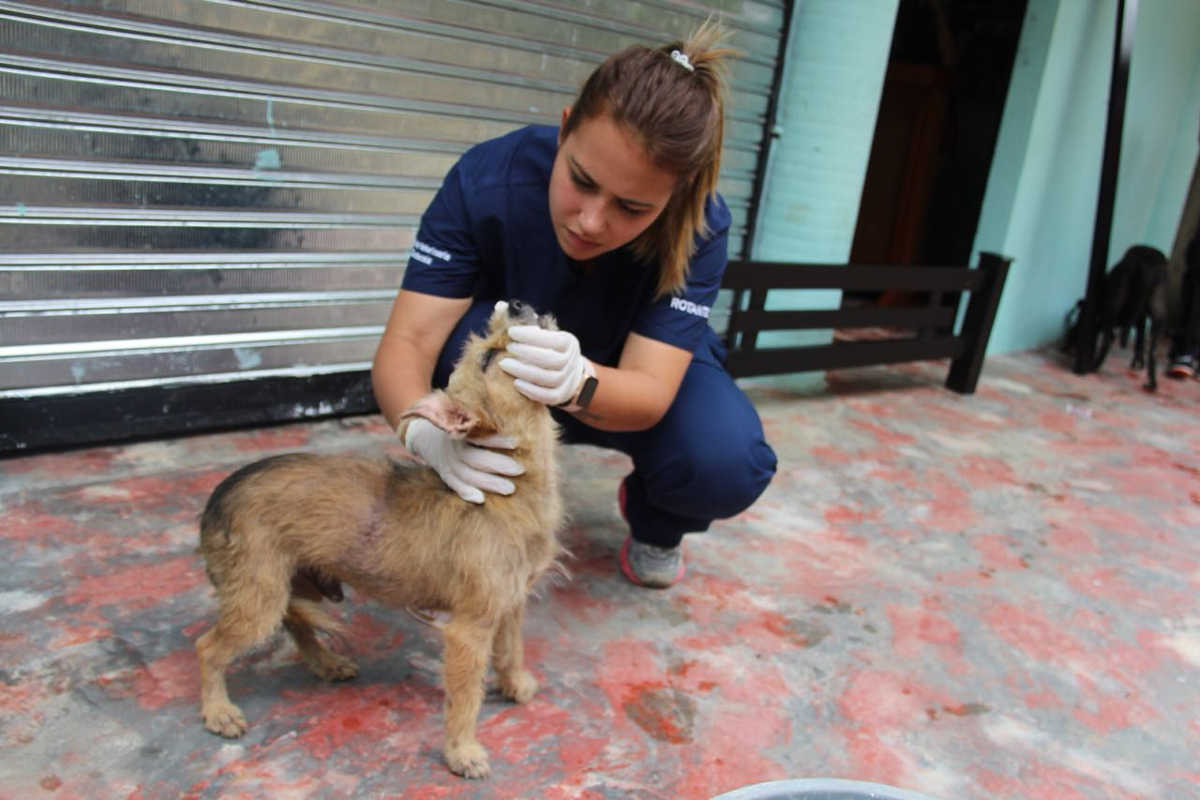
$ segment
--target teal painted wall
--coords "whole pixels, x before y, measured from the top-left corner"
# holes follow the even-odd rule
[[[1110,254],[1110,264],[1131,244],[1148,243],[1170,255],[1200,148],[1200,1],[1141,0],[1131,68],[1130,84],[1121,152],[1121,171],[1118,184]]]
[[[758,260],[845,263],[849,258],[899,0],[807,0],[797,3],[788,40],[777,118],[783,133],[773,146],[767,170],[752,258]],[[775,292],[768,295],[767,308],[838,308],[840,292]],[[828,342],[829,332],[788,333],[766,334],[760,340],[768,346]]]
[[[887,64],[898,0],[808,0],[796,4],[785,62],[778,117],[784,135],[774,145],[765,183],[753,259],[811,262],[845,262],[849,257]]]
[[[1107,110],[1116,6],[1115,0],[1030,0],[975,243],[975,250],[994,250],[1015,258],[993,332],[988,352],[1006,352],[1044,345],[1060,337],[1064,315],[1084,292],[1090,260]],[[1109,264],[1130,244],[1144,242],[1170,251],[1195,160],[1200,101],[1200,3],[1171,0],[1141,0],[1134,44]]]

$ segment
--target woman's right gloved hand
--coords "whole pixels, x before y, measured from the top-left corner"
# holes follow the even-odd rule
[[[436,471],[444,482],[464,500],[474,503],[484,503],[484,491],[505,495],[513,494],[515,485],[504,476],[518,476],[525,470],[515,459],[494,450],[511,450],[518,444],[510,437],[494,435],[478,439],[457,439],[425,418],[418,417],[410,420],[403,433],[403,443],[407,450]]]

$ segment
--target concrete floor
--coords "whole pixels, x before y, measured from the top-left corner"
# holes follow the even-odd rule
[[[703,798],[761,780],[826,776],[881,782],[943,799],[1200,798],[1200,382],[1164,380],[1158,395],[1147,395],[1114,354],[1102,375],[1074,376],[1048,352],[990,359],[977,395],[962,397],[941,388],[944,364],[842,371],[814,390],[811,380],[764,379],[747,385],[781,459],[777,478],[755,508],[688,541],[689,575],[665,593],[631,587],[614,570],[614,556],[624,536],[614,500],[625,457],[591,448],[565,448],[573,580],[547,589],[527,617],[527,654],[543,688],[529,705],[515,706],[490,693],[479,726],[495,772],[485,784],[449,775],[440,759],[439,635],[404,613],[350,598],[336,609],[349,626],[343,645],[363,669],[349,684],[324,684],[309,675],[284,637],[238,662],[229,685],[252,725],[242,741],[222,741],[200,727],[193,641],[213,620],[214,602],[195,548],[195,519],[210,489],[233,468],[263,455],[290,450],[385,452],[395,447],[379,417],[357,418],[0,460],[0,797],[11,798],[493,798]]]

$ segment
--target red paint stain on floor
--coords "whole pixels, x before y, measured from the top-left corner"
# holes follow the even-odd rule
[[[0,717],[0,737],[7,746],[12,747],[26,745],[33,741],[38,731],[45,721],[45,715],[39,707],[57,692],[37,679],[0,684],[0,709],[3,713]],[[0,783],[0,789],[5,788]]]
[[[866,512],[849,506],[840,505],[825,509],[824,516],[827,523],[834,526],[853,526],[869,520],[879,519],[879,511]]]
[[[308,444],[311,438],[311,432],[306,426],[298,425],[290,425],[280,427],[266,428],[250,432],[242,432],[233,437],[232,442],[238,450],[255,453],[266,450],[275,450],[301,448]]]
[[[670,687],[652,683],[629,687],[622,709],[626,715],[654,739],[673,744],[689,743],[693,740],[696,710],[695,705],[688,695]]]
[[[1081,667],[1092,666],[1097,670],[1103,669],[1104,655],[1090,651],[1068,632],[1065,625],[1035,612],[1035,606],[1019,606],[1004,602],[998,602],[985,609],[982,617],[996,635],[1035,662],[1065,666],[1076,665]]]
[[[903,607],[893,604],[887,606],[886,611],[892,631],[892,644],[899,659],[924,659],[931,653],[941,658],[950,672],[960,674],[969,670],[962,651],[960,631],[940,607],[940,602],[933,598],[926,598],[920,608]]]
[[[929,504],[929,522],[944,531],[960,531],[972,526],[977,520],[969,493],[955,484],[949,475],[939,479],[933,480],[929,490],[931,494],[931,500]]]
[[[959,466],[959,474],[972,486],[979,489],[1013,485],[1019,483],[1019,478],[1009,463],[1003,459],[976,455],[969,455],[964,458]]]
[[[906,782],[908,770],[896,747],[885,741],[876,730],[859,728],[843,732],[843,741],[849,763],[848,770],[860,779],[890,785],[898,785]]]
[[[1099,546],[1095,537],[1092,532],[1080,526],[1053,524],[1045,535],[1046,542],[1052,549],[1061,555],[1072,556],[1094,555],[1100,552]]]
[[[493,762],[508,764],[517,769],[534,762],[546,752],[563,752],[562,732],[571,728],[573,722],[569,712],[546,701],[546,697],[537,696],[525,705],[515,705],[501,700],[489,699],[485,713],[490,712],[480,725],[478,731],[480,742],[491,751]],[[594,745],[575,741],[575,748],[567,747],[573,759],[584,759],[580,766],[590,763],[597,751]]]
[[[189,555],[153,562],[133,565],[108,573],[82,579],[65,594],[65,602],[70,605],[83,605],[87,607],[119,606],[126,610],[139,609],[158,604],[171,597],[192,590],[208,581],[197,559]]]
[[[889,445],[894,446],[910,444],[916,441],[915,437],[909,434],[896,432],[889,428],[866,420],[857,419],[851,421],[851,425],[870,434],[882,445]]]
[[[5,464],[4,471],[9,474],[35,474],[66,479],[106,472],[112,467],[114,460],[123,450],[118,447],[98,447],[71,452],[55,453],[8,460]]]
[[[872,480],[876,480],[883,484],[901,488],[910,491],[918,489],[922,484],[918,475],[910,469],[896,468],[885,466],[880,466],[871,470],[869,476]]]
[[[1135,730],[1156,718],[1157,713],[1122,686],[1104,688],[1086,675],[1076,675],[1075,679],[1081,687],[1082,701],[1075,711],[1075,717],[1093,732],[1104,735],[1124,730]]]
[[[857,455],[836,447],[822,445],[811,448],[811,456],[814,461],[820,463],[832,463],[846,465],[853,463],[857,460]]]
[[[174,702],[187,702],[199,705],[200,685],[196,654],[191,648],[175,652],[154,661],[139,671],[134,682],[135,697],[142,708],[154,710]]]
[[[702,799],[746,785],[790,777],[786,769],[768,754],[774,750],[785,751],[796,744],[790,721],[778,710],[778,706],[771,707],[761,706],[756,708],[730,708],[717,711],[705,724],[703,738],[693,745],[683,747],[681,756],[684,763],[680,779],[671,786],[667,796]]]
[[[26,504],[10,506],[4,510],[4,538],[9,541],[22,542],[33,544],[43,543],[47,545],[83,541],[87,539],[88,529],[82,526],[69,516],[58,515],[47,511],[38,502],[31,502]]]
[[[971,538],[971,542],[980,553],[984,565],[994,570],[1003,569],[1023,569],[1028,567],[1028,562],[1019,554],[1018,550],[1022,545],[1013,537],[1003,534],[985,534]]]
[[[1079,417],[1075,414],[1063,411],[1054,411],[1040,414],[1036,421],[1038,427],[1066,435],[1076,434]]]
[[[71,623],[63,625],[57,629],[56,634],[50,644],[50,648],[57,649],[73,647],[90,642],[106,639],[113,635],[113,627],[97,614],[93,613],[84,615]],[[87,624],[76,624],[85,620]]]
[[[9,633],[0,635],[5,682],[0,681],[0,794],[16,797],[402,797],[697,798],[768,779],[829,774],[906,786],[942,798],[1153,800],[1189,796],[1196,783],[1195,598],[1200,591],[1198,383],[1173,384],[1147,397],[1122,373],[1076,376],[1047,356],[990,359],[980,393],[960,398],[941,389],[945,364],[922,364],[837,377],[843,396],[748,387],[781,460],[778,476],[753,510],[688,540],[689,577],[666,593],[640,592],[626,585],[611,563],[621,538],[611,500],[628,458],[566,447],[568,491],[576,521],[566,535],[581,559],[576,581],[530,605],[526,654],[544,688],[527,706],[511,705],[490,684],[478,728],[496,769],[489,783],[460,781],[440,759],[443,718],[438,636],[397,612],[352,599],[333,611],[348,622],[343,652],[360,658],[365,672],[351,684],[328,685],[309,675],[293,654],[248,655],[231,676],[232,698],[250,713],[251,733],[235,743],[204,733],[197,718],[192,642],[211,622],[215,604],[194,551],[194,518],[214,485],[248,460],[284,450],[387,452],[395,438],[377,417],[360,426],[331,422],[0,461],[0,547],[18,581],[1,590]],[[118,742],[153,741],[96,770],[96,730]]]
[[[838,707],[851,726],[872,729],[904,727],[914,721],[927,718],[926,709],[947,704],[950,700],[898,673],[881,670],[863,670],[852,676],[837,701]]]
[[[405,715],[399,711],[401,687],[388,685],[365,685],[352,683],[332,685],[315,683],[311,691],[304,691],[302,698],[289,694],[289,701],[299,700],[298,709],[304,722],[295,739],[295,745],[317,760],[328,760],[336,752],[344,750],[359,757],[379,756],[381,742],[396,734],[412,733],[412,727],[406,727]],[[440,739],[435,738],[428,744],[440,746]],[[393,746],[399,742],[392,738]],[[421,746],[414,741],[411,746]]]

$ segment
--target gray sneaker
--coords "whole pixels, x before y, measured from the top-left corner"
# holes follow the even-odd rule
[[[621,571],[634,584],[650,588],[667,588],[682,579],[685,572],[682,545],[671,547],[661,547],[637,541],[630,536],[625,541],[620,551],[619,560]]]
[[[628,536],[623,544],[619,554],[620,569],[627,579],[637,585],[650,588],[667,588],[683,578],[685,570],[683,561],[682,544],[672,547],[662,547],[640,542]],[[617,506],[621,517],[628,523],[628,516],[626,510],[627,496],[626,477],[619,486]]]

